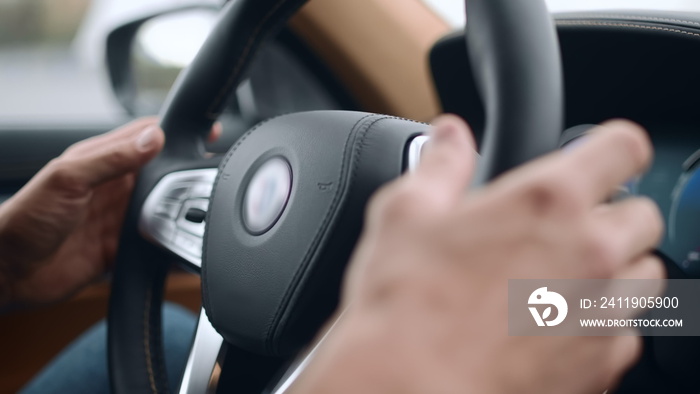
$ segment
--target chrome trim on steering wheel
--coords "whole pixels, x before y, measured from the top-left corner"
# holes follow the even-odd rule
[[[417,167],[420,162],[422,151],[425,145],[429,140],[431,138],[425,135],[421,135],[413,138],[409,144],[407,151],[406,164],[406,171],[413,172]]]
[[[196,394],[209,393],[212,385],[216,386],[216,382],[212,382],[212,376],[216,370],[218,361],[222,358],[223,353],[225,349],[223,339],[213,327],[210,323],[203,308],[200,313],[198,324],[194,340],[185,369],[178,393],[181,394]]]
[[[176,172],[164,176],[154,188],[144,203],[139,220],[139,230],[141,235],[184,259],[192,269],[198,272],[201,268],[202,245],[204,232],[204,223],[191,221],[186,217],[189,210],[194,209],[206,212],[209,204],[209,199],[218,169],[202,169]]]

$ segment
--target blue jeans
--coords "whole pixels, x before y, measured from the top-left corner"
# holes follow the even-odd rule
[[[101,321],[84,333],[59,354],[19,392],[23,394],[50,394],[54,393],[91,394],[110,393],[107,360],[107,337],[105,321]],[[165,304],[163,311],[164,344],[166,364],[171,391],[178,387],[186,363],[196,325],[196,316],[189,311],[175,304]]]

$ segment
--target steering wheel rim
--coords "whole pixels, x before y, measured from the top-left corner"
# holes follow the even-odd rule
[[[162,345],[160,319],[164,279],[168,270],[167,254],[139,234],[143,209],[157,184],[170,174],[185,170],[217,168],[219,159],[203,159],[202,141],[221,111],[227,98],[237,85],[251,58],[264,39],[279,28],[304,4],[305,0],[240,0],[226,4],[216,26],[193,62],[179,77],[163,107],[161,125],[166,135],[166,143],[162,154],[142,170],[137,181],[124,224],[113,280],[108,323],[108,342],[110,377],[113,393],[168,392]],[[487,124],[478,179],[484,183],[513,167],[556,148],[562,127],[563,101],[562,75],[555,29],[543,0],[520,1],[504,0],[468,0],[467,5],[469,16],[466,39],[486,110]],[[197,271],[197,265],[188,267]]]
[[[564,101],[563,76],[558,40],[555,27],[544,1],[519,1],[515,2],[499,1],[467,0],[466,5],[468,20],[466,31],[466,41],[473,73],[484,105],[486,122],[477,182],[484,183],[511,169],[557,148],[563,126]]]

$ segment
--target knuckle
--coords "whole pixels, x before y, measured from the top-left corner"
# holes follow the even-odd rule
[[[131,158],[128,153],[123,150],[119,149],[114,149],[107,153],[104,157],[104,161],[107,166],[112,167],[122,167],[126,164],[130,162]]]
[[[79,195],[85,193],[88,188],[81,176],[80,172],[76,170],[76,166],[68,158],[59,158],[53,160],[46,166],[48,173],[49,182],[52,187]]]
[[[645,168],[651,156],[652,148],[648,136],[642,131],[636,128],[630,127],[623,127],[625,128],[620,128],[618,133],[616,133],[616,145],[632,162],[635,168]]]
[[[412,215],[420,206],[419,195],[413,185],[403,179],[388,185],[379,190],[373,197],[369,205],[368,213],[371,219],[375,218],[385,222],[394,222],[404,220]]]
[[[576,205],[580,199],[574,182],[562,174],[558,172],[552,174],[548,174],[533,182],[526,188],[524,199],[536,214],[547,214],[552,212],[570,208]]]

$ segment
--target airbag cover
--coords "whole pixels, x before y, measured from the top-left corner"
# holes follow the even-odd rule
[[[411,136],[425,132],[427,125],[391,117],[353,112],[326,111],[293,114],[275,118],[256,127],[243,136],[230,150],[222,162],[211,200],[206,225],[203,264],[203,287],[205,308],[214,327],[233,345],[264,355],[289,355],[309,340],[337,305],[341,277],[361,229],[365,205],[369,197],[379,186],[399,176],[403,171],[405,147]],[[243,218],[245,196],[251,179],[270,159],[288,162],[291,175],[291,189],[286,206],[277,220],[263,232],[249,231]]]

